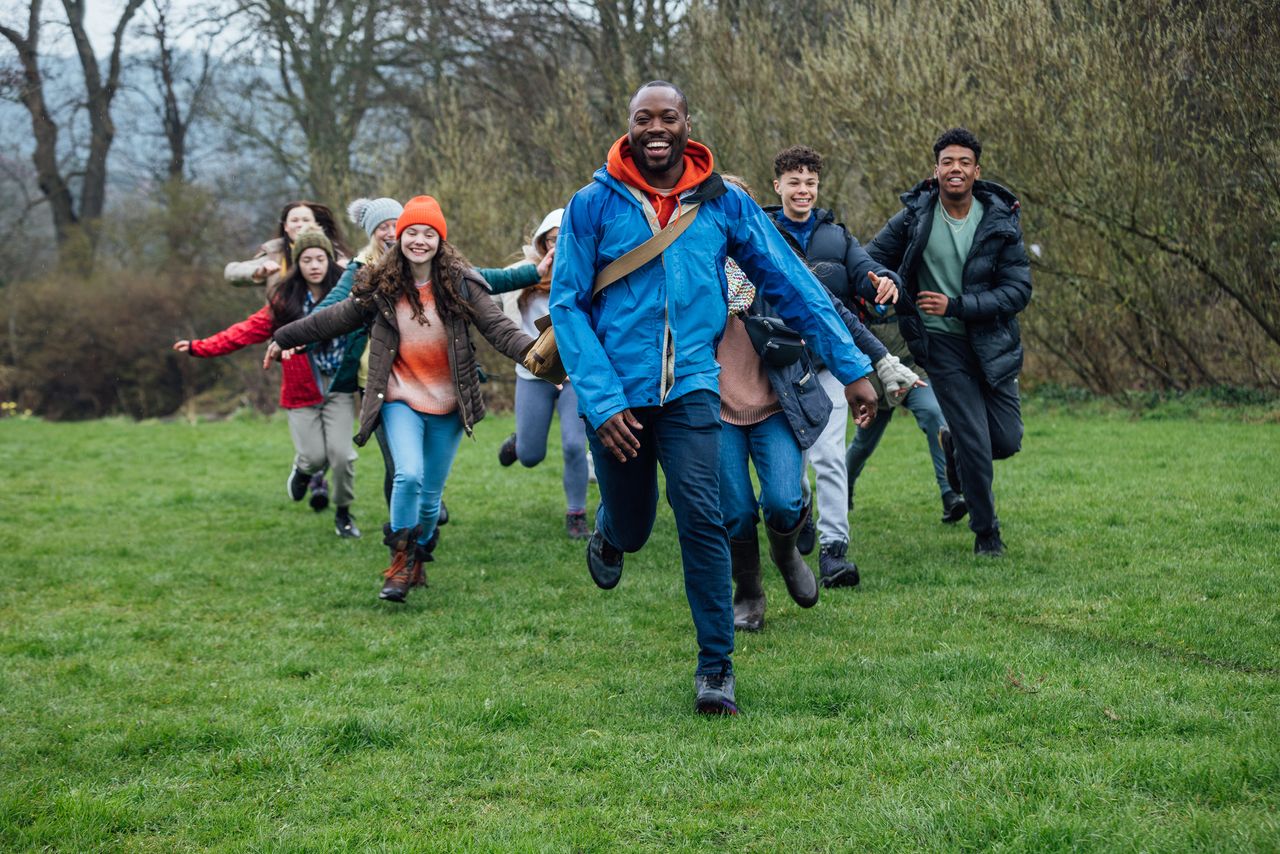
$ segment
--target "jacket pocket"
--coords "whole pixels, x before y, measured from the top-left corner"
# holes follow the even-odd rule
[[[805,370],[792,384],[798,409],[810,426],[816,427],[827,424],[832,408],[832,403],[812,370]]]

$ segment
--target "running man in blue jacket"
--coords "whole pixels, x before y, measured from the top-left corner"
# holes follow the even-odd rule
[[[720,180],[708,148],[691,140],[686,96],[671,83],[656,80],[641,87],[630,101],[628,132],[613,144],[607,162],[568,204],[557,243],[549,308],[563,362],[577,392],[597,470],[601,501],[587,552],[588,568],[596,585],[609,590],[620,581],[624,553],[639,551],[651,534],[658,500],[657,467],[662,466],[679,534],[686,587],[699,649],[695,681],[695,707],[700,713],[737,713],[732,657],[734,637],[729,545],[719,508],[719,401],[716,350],[727,316],[726,254],[732,256],[789,325],[802,331],[840,381],[858,423],[866,425],[875,417],[876,395],[866,378],[873,370],[868,358],[858,351],[821,285],[786,244],[768,216],[743,191]],[[697,217],[662,254],[592,297],[595,275],[612,261],[649,239],[676,217],[693,215]]]

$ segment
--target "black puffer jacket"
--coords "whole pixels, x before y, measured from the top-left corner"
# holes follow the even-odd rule
[[[853,308],[859,296],[870,302],[874,301],[875,291],[866,274],[871,271],[897,280],[897,275],[890,269],[872,259],[858,241],[844,225],[837,222],[833,213],[828,209],[815,208],[813,212],[815,223],[807,248],[802,249],[791,234],[778,223],[784,215],[781,206],[772,205],[764,208],[774,219],[784,237],[792,247],[806,262],[817,278],[848,308]]]
[[[1019,203],[1009,190],[992,182],[979,180],[974,183],[974,195],[985,208],[964,266],[961,297],[949,301],[947,315],[965,322],[970,343],[982,364],[985,378],[995,386],[1017,376],[1024,359],[1016,315],[1026,307],[1031,297],[1030,264],[1024,248],[1019,218]],[[928,370],[928,338],[914,303],[919,290],[918,273],[928,240],[939,193],[936,179],[927,179],[901,196],[905,208],[894,216],[865,248],[875,261],[896,269],[904,285],[897,309],[900,329],[913,355]]]

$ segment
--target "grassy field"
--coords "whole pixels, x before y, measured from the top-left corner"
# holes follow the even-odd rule
[[[290,444],[283,419],[188,423],[0,421],[0,848],[23,850],[729,850],[1278,851],[1280,835],[1280,425],[1231,417],[1140,419],[1100,411],[1083,417],[1042,408],[1029,414],[1023,454],[997,467],[997,494],[1009,555],[1000,562],[976,562],[968,530],[943,527],[923,440],[908,419],[896,419],[859,485],[852,551],[864,573],[861,589],[829,592],[811,612],[796,609],[769,567],[767,630],[737,639],[739,718],[704,719],[692,714],[693,643],[670,510],[613,592],[592,587],[579,545],[564,539],[558,462],[532,470],[498,468],[494,450],[513,422],[493,416],[463,446],[446,494],[452,515],[426,589],[401,607],[378,602],[381,461],[371,445],[357,465],[362,542],[339,541],[324,517],[285,499]]]

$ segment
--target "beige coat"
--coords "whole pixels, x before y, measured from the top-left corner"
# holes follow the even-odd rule
[[[280,281],[287,272],[285,252],[285,241],[280,238],[274,238],[261,245],[256,254],[249,260],[228,263],[224,269],[224,277],[232,286],[245,287],[264,285],[270,290]],[[253,274],[264,261],[274,261],[280,269],[261,281],[253,279]],[[336,259],[338,266],[345,267],[349,262],[349,258],[339,253]]]

